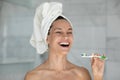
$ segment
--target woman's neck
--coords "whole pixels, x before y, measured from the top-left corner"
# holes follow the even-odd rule
[[[62,55],[55,53],[49,53],[49,56],[47,61],[45,62],[48,64],[48,68],[51,69],[58,71],[61,71],[67,69],[67,63],[68,65],[67,56],[62,54]]]

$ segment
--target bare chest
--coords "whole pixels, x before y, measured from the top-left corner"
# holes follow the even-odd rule
[[[39,80],[78,80],[79,79],[78,76],[73,73],[53,73],[49,74],[46,74],[40,77],[42,78]]]
[[[72,76],[68,75],[51,75],[47,76],[41,77],[42,79],[40,80],[77,80],[76,77],[71,75]]]

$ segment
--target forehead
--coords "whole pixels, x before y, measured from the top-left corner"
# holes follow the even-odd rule
[[[71,28],[72,29],[71,25],[67,20],[63,19],[61,19],[54,21],[52,24],[52,28],[62,28],[60,29],[64,28],[62,29],[67,29]]]

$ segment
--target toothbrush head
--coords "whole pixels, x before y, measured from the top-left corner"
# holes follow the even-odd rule
[[[103,55],[104,56],[100,56],[100,59],[105,60],[107,59],[107,57]]]

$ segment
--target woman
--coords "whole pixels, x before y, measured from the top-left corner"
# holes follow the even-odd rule
[[[42,37],[44,38],[44,40],[40,39],[46,44],[43,45],[46,45],[47,43],[48,49],[48,58],[45,62],[33,70],[27,73],[25,77],[25,80],[91,80],[90,74],[86,68],[77,66],[73,64],[67,60],[67,55],[72,45],[73,41],[73,33],[72,26],[69,20],[64,16],[58,13],[56,13],[60,15],[58,15],[52,20],[50,20],[51,26],[49,26],[49,28],[46,29],[47,33],[46,37]],[[92,58],[91,63],[92,68],[93,72],[94,80],[103,80],[104,65],[104,61],[99,59],[100,58]],[[46,51],[47,48],[43,47],[39,48],[40,47],[36,46],[38,52],[42,52]],[[46,6],[51,6],[51,4],[53,5],[52,1],[51,3],[44,4],[42,5],[46,5],[41,8],[46,8]],[[50,7],[48,10],[49,12],[52,9],[57,7],[59,6],[52,6],[52,7],[50,10]],[[40,20],[37,22],[41,21],[41,24],[45,26],[47,24],[42,24],[43,18],[42,20]],[[38,29],[42,29],[43,32],[45,30],[41,28],[40,28]],[[46,34],[42,34],[39,36],[43,35],[44,36]],[[56,4],[61,4],[59,3],[53,3]],[[36,24],[35,21],[34,19],[34,24]],[[40,9],[44,11],[44,9],[41,9],[40,7]],[[50,13],[50,12],[46,13],[46,14]],[[46,18],[49,19],[49,18],[50,17]],[[39,49],[43,48],[42,49],[42,50]],[[49,15],[50,16],[52,13]],[[39,12],[38,10],[37,12]],[[44,15],[43,19],[44,17],[45,17]],[[48,20],[47,22],[49,22]],[[48,25],[46,26],[48,27]],[[40,38],[42,38],[41,36]],[[35,37],[34,39],[36,39]],[[33,40],[33,37],[32,38]],[[35,48],[35,45],[34,46]]]

